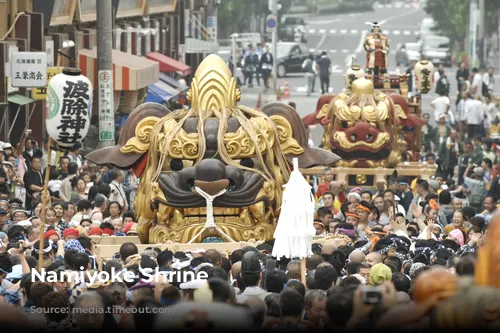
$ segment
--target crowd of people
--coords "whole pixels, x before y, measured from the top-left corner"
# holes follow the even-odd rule
[[[433,327],[427,310],[419,315],[395,319],[390,315],[394,310],[414,303],[413,289],[420,276],[439,268],[460,276],[473,276],[477,248],[485,242],[489,223],[497,208],[495,197],[486,195],[481,202],[459,197],[462,192],[444,188],[444,179],[417,180],[411,184],[404,178],[391,178],[387,184],[377,184],[377,192],[355,188],[348,191],[343,183],[333,180],[332,169],[326,169],[315,194],[318,199],[315,226],[318,237],[312,245],[312,255],[306,259],[306,274],[303,280],[300,259],[272,258],[274,240],[225,252],[207,246],[181,251],[170,251],[168,244],[152,245],[140,253],[135,241],[125,242],[112,258],[101,258],[95,251],[96,237],[118,237],[137,235],[132,202],[123,187],[125,175],[120,171],[101,169],[90,172],[72,159],[66,164],[64,154],[58,167],[60,186],[51,188],[50,206],[46,209],[47,228],[40,230],[41,204],[30,194],[31,204],[22,208],[19,199],[1,201],[0,266],[0,322],[48,331],[64,331],[98,329],[162,330],[168,328],[207,328],[218,329],[239,327],[269,331],[336,330],[374,327]],[[119,272],[119,276],[131,274],[132,280],[76,281],[62,276],[46,282],[31,273],[40,266],[47,272]],[[42,162],[35,151],[29,163],[34,172]],[[193,272],[173,279],[158,272]],[[40,248],[39,235],[44,232],[43,262],[39,263]],[[146,272],[156,271],[154,278],[148,280]],[[465,183],[480,180],[466,176]],[[90,173],[90,182],[85,181],[83,174]],[[25,185],[28,193],[37,191]],[[68,195],[68,178],[79,180],[70,182]],[[197,277],[204,271],[206,278]]]

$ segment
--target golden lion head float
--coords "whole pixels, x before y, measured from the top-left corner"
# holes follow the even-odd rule
[[[288,181],[292,159],[297,156],[301,168],[331,165],[339,160],[338,156],[325,150],[308,147],[306,130],[295,110],[281,102],[268,103],[259,111],[237,104],[241,94],[228,67],[222,59],[215,55],[209,55],[198,67],[187,96],[192,108],[172,111],[157,103],[146,103],[136,108],[127,119],[116,146],[98,150],[85,156],[91,161],[99,165],[111,165],[123,169],[132,169],[141,180],[135,199],[135,212],[138,219],[138,234],[142,243],[153,243],[170,241],[184,243],[194,239],[207,242],[207,237],[221,237],[215,229],[204,229],[207,213],[207,197],[213,198],[212,209],[216,226],[234,240],[239,241],[272,239],[281,204],[282,186]]]
[[[373,81],[362,77],[353,81],[350,91],[336,95],[324,95],[320,98],[315,112],[303,118],[305,125],[311,125],[320,123],[324,126],[323,147],[338,154],[342,159],[339,165],[354,167],[393,167],[401,161],[401,154],[398,142],[402,127],[417,127],[423,124],[422,120],[415,116],[408,113],[408,100],[397,93],[386,94],[374,89]]]

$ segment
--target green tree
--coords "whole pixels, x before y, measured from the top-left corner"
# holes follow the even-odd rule
[[[268,6],[268,0],[223,0],[218,8],[218,32],[221,38],[228,38],[232,33],[243,32],[248,32],[251,20],[254,15],[265,17],[269,13]],[[280,16],[288,12],[292,5],[292,0],[279,0],[279,3],[282,5],[282,9],[279,13]]]
[[[444,35],[448,37],[453,41],[457,41],[462,45],[466,37],[469,24],[469,14],[470,0],[433,0],[427,2],[427,5],[425,9],[437,23],[439,28],[442,30]]]

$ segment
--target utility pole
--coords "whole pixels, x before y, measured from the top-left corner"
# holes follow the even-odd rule
[[[112,27],[113,23],[112,6],[112,1],[106,0],[96,0],[97,22],[97,47],[98,69],[98,110],[99,132],[99,148],[109,147],[115,145],[115,130],[114,103],[113,68],[112,59],[112,42],[113,38]]]
[[[272,55],[274,60],[273,63],[272,73],[274,80],[274,89],[276,89],[277,85],[277,76],[278,78],[277,71],[277,43],[278,35],[277,37],[279,26],[279,22],[277,22],[275,28],[272,33]],[[278,14],[278,0],[268,0],[272,2],[271,5],[271,9],[272,14],[277,16]]]
[[[480,66],[486,65],[486,58],[487,56],[485,50],[486,50],[485,35],[485,0],[479,0],[479,16],[480,14],[478,25],[479,25],[478,30],[478,34],[480,46]]]

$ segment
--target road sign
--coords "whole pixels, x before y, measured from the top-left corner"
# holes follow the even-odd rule
[[[99,141],[113,141],[115,129],[114,126],[114,100],[113,81],[112,70],[98,70],[98,81],[99,85],[98,90],[98,99],[99,133]]]
[[[32,98],[36,100],[46,100],[47,86],[44,87],[38,87],[33,89],[32,92]],[[59,70],[57,67],[48,67],[47,70],[47,85],[49,84],[51,78],[57,74],[61,73],[62,72],[62,68],[60,66]]]
[[[11,71],[12,87],[45,87],[47,84],[47,52],[16,52],[12,54],[11,61]]]
[[[268,32],[272,32],[276,30],[277,26],[277,16],[272,14],[271,14],[267,16],[266,21],[266,31]]]

